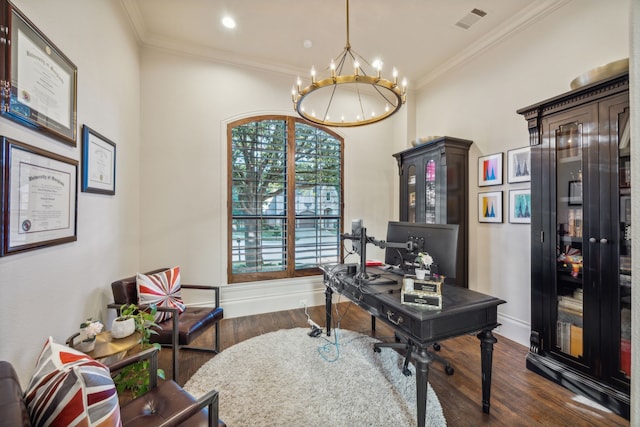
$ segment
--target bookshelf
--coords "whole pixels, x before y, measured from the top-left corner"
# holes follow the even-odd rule
[[[530,350],[527,357],[527,368],[574,391],[583,394],[620,415],[629,418],[631,365],[631,245],[629,128],[629,81],[627,72],[608,79],[588,85],[519,110],[528,122],[531,150],[531,189],[532,211],[531,234],[531,278],[532,308]]]
[[[469,166],[468,154],[472,141],[444,136],[421,144],[393,155],[397,161],[400,178],[400,196],[399,217],[400,221],[440,224],[459,224],[459,240],[455,284],[464,287],[468,287],[468,198]]]

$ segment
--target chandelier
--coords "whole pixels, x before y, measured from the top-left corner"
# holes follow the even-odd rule
[[[294,107],[298,114],[307,120],[317,124],[335,127],[349,127],[360,126],[378,122],[397,112],[406,101],[406,78],[399,87],[397,69],[393,69],[391,81],[382,77],[382,60],[376,60],[371,64],[353,50],[349,40],[349,0],[346,0],[346,44],[343,50],[336,58],[331,60],[328,70],[328,76],[318,80],[315,68],[311,67],[311,80],[308,86],[302,88],[302,80],[298,77],[296,85],[292,90],[292,99]]]

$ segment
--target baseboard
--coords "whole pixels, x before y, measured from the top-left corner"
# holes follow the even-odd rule
[[[529,341],[530,337],[531,327],[529,323],[523,321],[504,314],[498,313],[498,321],[501,325],[494,330],[495,334],[503,336],[511,340],[523,345],[528,348],[530,345]]]
[[[325,304],[324,284],[321,276],[310,276],[310,277],[282,280],[274,280],[266,282],[246,283],[241,283],[230,285],[222,285],[221,290],[221,305],[224,309],[224,318],[231,318],[299,308],[303,307],[301,301],[305,301],[308,307]]]

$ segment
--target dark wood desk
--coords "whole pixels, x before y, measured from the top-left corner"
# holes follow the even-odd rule
[[[326,302],[326,327],[328,336],[331,330],[331,309],[333,292],[338,292],[392,327],[408,344],[413,346],[412,356],[416,369],[417,411],[418,426],[423,427],[425,423],[428,373],[432,357],[427,348],[434,342],[462,335],[476,332],[481,344],[482,402],[482,411],[489,414],[493,345],[498,341],[491,332],[497,325],[497,306],[506,302],[500,299],[457,286],[443,285],[443,309],[436,310],[406,305],[401,303],[401,291],[402,276],[392,276],[398,281],[397,285],[381,285],[362,283],[347,271],[347,265],[336,264],[328,266],[323,266]],[[389,273],[377,271],[388,277]]]

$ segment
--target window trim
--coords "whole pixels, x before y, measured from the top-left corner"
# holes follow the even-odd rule
[[[295,116],[281,115],[273,115],[269,114],[247,117],[227,123],[227,256],[227,283],[233,283],[250,282],[311,276],[321,274],[321,270],[316,267],[295,270],[295,262],[288,262],[286,270],[269,272],[233,273],[232,260],[233,234],[232,225],[233,221],[232,206],[233,177],[232,158],[232,129],[245,124],[253,122],[271,120],[281,120],[286,122],[287,130],[287,165],[295,165],[295,129],[297,122],[323,131],[340,141],[340,157],[341,161],[340,174],[340,192],[341,198],[339,207],[340,211],[340,233],[344,230],[344,138],[333,130],[310,122]],[[286,251],[288,259],[293,259],[295,248],[295,226],[289,228],[287,235]],[[295,212],[295,198],[290,196],[287,200],[287,221],[291,224],[295,224],[296,219]],[[291,173],[287,169],[287,189],[295,189],[295,173]],[[338,258],[342,262],[344,254],[343,244],[339,244]]]

